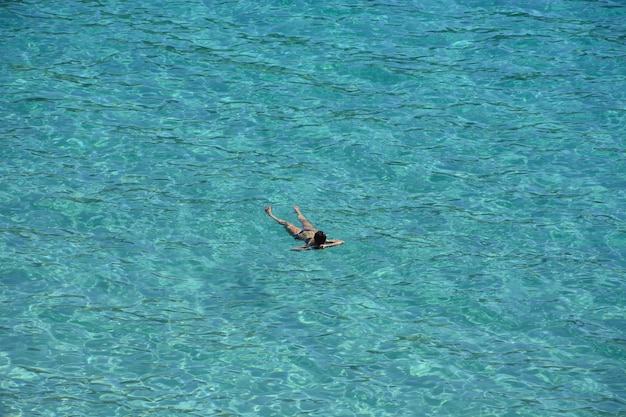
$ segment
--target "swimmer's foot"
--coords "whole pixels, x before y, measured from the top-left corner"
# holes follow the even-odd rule
[[[301,214],[299,206],[295,205],[296,206],[293,206],[295,212],[299,215]]]
[[[266,205],[265,211],[267,214],[271,216],[272,215],[271,208],[269,205],[267,207]]]

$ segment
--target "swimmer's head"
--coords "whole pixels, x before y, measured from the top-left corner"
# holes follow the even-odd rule
[[[322,231],[317,231],[314,236],[314,241],[316,245],[321,245],[325,243],[327,238],[324,232]]]

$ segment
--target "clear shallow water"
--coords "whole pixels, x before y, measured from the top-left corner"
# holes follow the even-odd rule
[[[1,3],[0,192],[0,390],[0,414],[7,416],[60,415],[400,416],[621,415],[626,409],[625,273],[626,269],[626,71],[624,25],[626,8],[617,2],[357,2],[168,2],[58,3],[6,1]],[[296,244],[262,210],[269,203],[279,216],[295,222],[291,206],[298,203],[313,223],[347,244],[330,250],[301,253],[288,251]]]

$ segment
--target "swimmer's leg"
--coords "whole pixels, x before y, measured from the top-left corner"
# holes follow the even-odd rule
[[[288,233],[293,236],[300,233],[301,229],[294,225],[284,220],[280,219],[273,215],[272,210],[271,212],[271,208],[269,205],[265,208],[265,212],[273,219],[280,224],[284,226]]]
[[[315,231],[317,230],[302,214],[299,207],[294,205],[294,209],[298,216],[299,221],[302,223],[302,228],[306,230]]]

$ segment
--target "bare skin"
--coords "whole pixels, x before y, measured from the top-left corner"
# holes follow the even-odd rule
[[[326,242],[318,245],[313,238],[318,230],[307,220],[301,212],[298,206],[293,207],[302,225],[301,228],[275,216],[272,212],[271,208],[269,205],[265,208],[265,212],[274,220],[278,223],[284,226],[287,232],[296,239],[299,240],[305,241],[305,244],[297,247],[292,248],[292,250],[299,250],[322,249],[343,244],[346,242],[339,240],[326,240]]]

